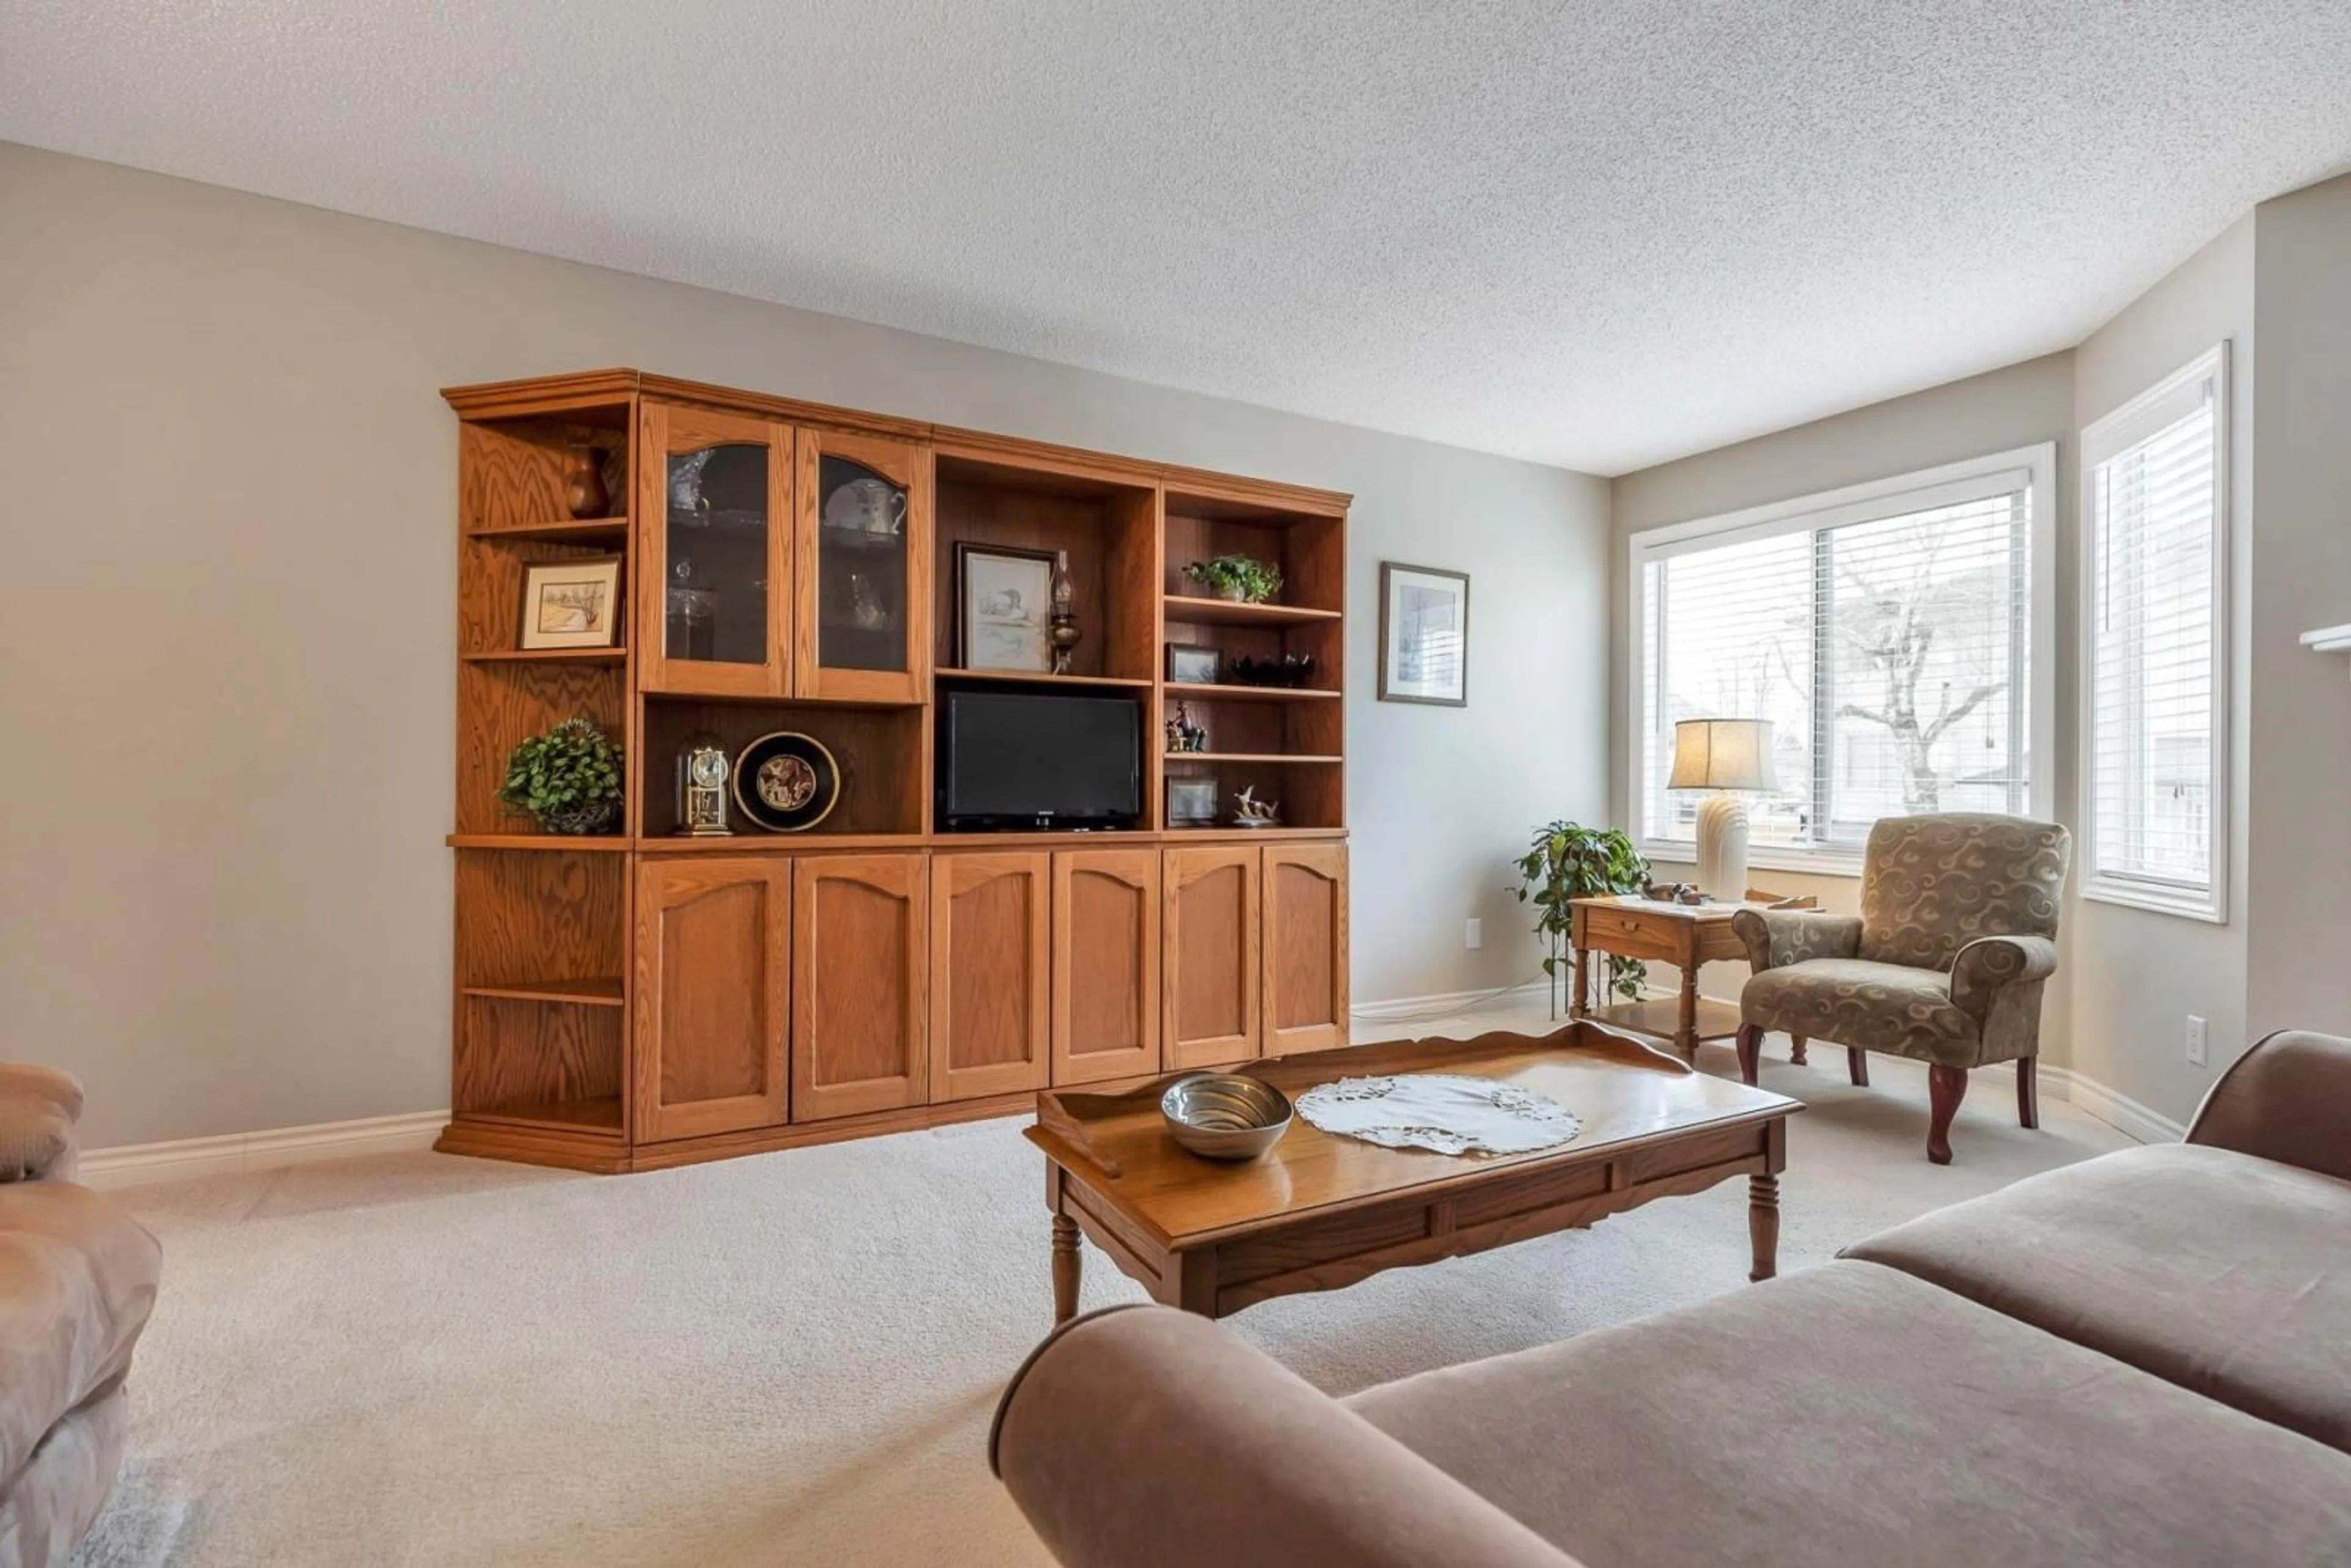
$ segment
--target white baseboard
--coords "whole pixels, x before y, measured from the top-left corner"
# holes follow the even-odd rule
[[[83,1152],[77,1179],[93,1187],[114,1188],[191,1177],[266,1170],[317,1161],[429,1148],[449,1120],[448,1111],[439,1110],[294,1127],[122,1146]]]
[[[1551,992],[1551,981],[1536,980],[1498,989],[1431,994],[1352,1005],[1351,1019],[1369,1023],[1441,1018],[1456,1014],[1506,1008],[1547,999]],[[1565,988],[1563,984],[1560,992],[1564,1005]]]
[[[2064,1099],[2074,1107],[2144,1144],[2183,1141],[2186,1134],[2185,1125],[2073,1071],[2043,1064],[2037,1071],[2042,1086],[2054,1097]]]

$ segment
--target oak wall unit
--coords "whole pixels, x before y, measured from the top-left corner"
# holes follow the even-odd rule
[[[621,370],[446,390],[458,419],[458,625],[452,1119],[442,1149],[598,1171],[641,1169],[1031,1109],[1036,1090],[1056,1083],[1126,1084],[1168,1071],[1345,1042],[1348,882],[1343,779],[1345,496],[942,427]],[[1142,816],[1132,831],[952,833],[933,821],[935,708],[943,686],[1002,680],[1129,698],[1140,708]],[[674,760],[689,741],[715,742],[729,755],[778,729],[811,735],[833,755],[843,780],[837,806],[808,831],[680,836]],[[1081,637],[1066,676],[961,667],[954,562],[967,542],[1066,558]],[[496,799],[509,750],[559,720],[586,714],[624,746],[624,820],[602,837],[553,836]],[[523,650],[519,634],[525,575],[534,563],[620,557],[622,631],[612,648]],[[1286,584],[1271,605],[1208,599],[1182,574],[1188,561],[1237,551],[1276,562]],[[1215,779],[1218,818],[1206,826],[1168,821],[1168,778]],[[1289,654],[1314,661],[1302,686],[1243,685],[1232,662]],[[566,498],[585,447],[601,473],[608,516],[571,517]],[[1217,680],[1172,682],[1170,644],[1216,650]],[[1280,827],[1232,826],[1232,799],[1244,787],[1281,806]],[[1163,727],[1180,710],[1208,732],[1205,752],[1170,750]]]

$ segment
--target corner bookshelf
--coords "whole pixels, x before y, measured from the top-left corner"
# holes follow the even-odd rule
[[[1117,1082],[1345,1037],[1344,596],[1346,497],[618,370],[446,390],[459,425],[452,1103],[444,1150],[608,1172],[1028,1109],[1046,1082]],[[963,685],[1065,688],[1136,704],[1144,810],[1130,831],[952,833],[932,819],[939,695]],[[779,729],[810,735],[833,755],[842,779],[837,806],[805,832],[681,836],[675,761],[691,740],[729,755]],[[956,631],[957,551],[967,544],[1066,559],[1081,634],[1068,674],[967,667]],[[548,833],[496,799],[511,750],[572,716],[593,719],[622,746],[625,810],[615,831],[588,838]],[[620,559],[620,632],[611,648],[538,650],[519,646],[525,573],[535,564],[613,558]],[[1284,581],[1273,603],[1241,604],[1200,594],[1183,568],[1226,552],[1275,562]],[[862,540],[841,535],[833,498],[855,476],[877,480],[890,526]],[[1160,937],[1109,1006],[1084,990],[1122,958],[1086,945],[1123,938],[1136,956]],[[1170,821],[1169,779],[1213,780],[1213,821]],[[595,516],[571,517],[567,489],[590,452],[610,502]],[[1250,685],[1236,660],[1311,658],[1300,685]],[[1170,647],[1214,650],[1216,680],[1171,680]],[[1206,751],[1172,751],[1165,725],[1181,710],[1208,733]],[[1278,827],[1235,825],[1235,796],[1280,802]],[[1025,992],[970,967],[1009,957],[1029,964]],[[1113,1017],[1138,1038],[1117,1048],[1071,1038]],[[709,493],[683,525],[675,486],[687,468]],[[1200,974],[1203,952],[1256,965],[1266,974]],[[1321,999],[1276,994],[1305,975]],[[680,581],[703,596],[680,622]],[[1241,1009],[1219,1023],[1194,1018],[1201,1007]],[[1003,924],[1026,908],[1026,936]]]

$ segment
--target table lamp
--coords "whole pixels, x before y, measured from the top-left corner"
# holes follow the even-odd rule
[[[1772,765],[1772,726],[1771,721],[1736,718],[1699,718],[1677,722],[1675,756],[1667,789],[1704,789],[1711,791],[1699,804],[1696,823],[1696,878],[1700,890],[1724,901],[1742,899],[1748,883],[1749,821],[1744,804],[1734,791],[1764,791],[1777,789]]]

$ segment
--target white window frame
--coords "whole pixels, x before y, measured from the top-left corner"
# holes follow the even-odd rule
[[[2027,738],[2029,809],[2037,818],[2052,818],[2054,805],[2055,522],[2057,446],[2053,441],[1632,534],[1623,603],[1630,636],[1622,680],[1629,738],[1622,778],[1640,852],[1651,859],[1687,862],[1693,851],[1688,842],[1646,837],[1644,686],[1648,647],[1643,585],[1648,564],[1691,549],[1896,517],[1980,497],[2003,479],[2022,479],[2028,505]],[[1858,877],[1864,858],[1858,848],[1754,844],[1749,858],[1752,868]]]
[[[2224,340],[2083,430],[2078,506],[2083,544],[2080,599],[2078,806],[2085,897],[2218,925],[2228,921],[2231,746],[2234,710],[2231,685],[2231,554],[2233,531],[2230,459],[2232,437],[2229,341]],[[2095,509],[2097,467],[2191,413],[2209,394],[2214,410],[2210,740],[2209,886],[2196,887],[2171,881],[2108,871],[2097,863],[2097,781],[2091,728],[2096,682],[2093,641],[2095,594],[2102,558]]]

